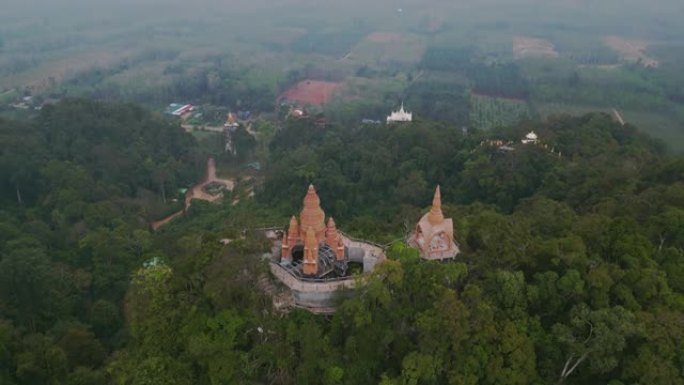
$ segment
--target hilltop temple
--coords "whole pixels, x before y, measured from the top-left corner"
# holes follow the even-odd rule
[[[274,230],[273,243],[270,267],[272,273],[288,290],[291,303],[296,307],[307,309],[315,313],[330,313],[334,311],[340,297],[352,295],[357,282],[357,274],[367,274],[386,259],[383,246],[366,241],[353,239],[339,231],[333,218],[327,218],[320,205],[320,200],[314,186],[310,185],[303,201],[303,206],[298,219],[295,215],[290,219],[289,224],[280,237]]]
[[[533,131],[531,131],[527,134],[526,134],[525,138],[521,140],[521,143],[526,144],[536,144],[539,142],[538,135]]]
[[[320,200],[313,185],[310,185],[303,203],[303,207],[298,220],[294,215],[291,219],[287,231],[283,233],[280,255],[280,264],[286,266],[297,275],[308,278],[321,278],[331,276],[341,277],[346,275],[347,268],[350,257],[350,249],[345,245],[342,235],[338,233],[334,219],[330,216],[326,225],[324,212],[320,206]]]
[[[412,120],[412,113],[404,110],[404,106],[402,102],[400,109],[398,110],[400,111],[392,111],[390,115],[388,116],[387,117],[387,124],[389,124],[395,122],[411,122]]]
[[[441,196],[440,187],[438,186],[435,192],[431,209],[419,221],[414,231],[410,236],[407,242],[409,246],[419,249],[421,258],[428,260],[442,260],[454,258],[460,251],[454,240],[453,222],[451,218],[445,218],[441,209]]]

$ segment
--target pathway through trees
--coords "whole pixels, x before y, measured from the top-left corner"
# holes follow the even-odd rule
[[[193,199],[198,199],[213,202],[220,200],[224,196],[223,192],[215,195],[211,195],[203,190],[205,186],[213,182],[223,184],[229,192],[235,188],[235,181],[231,179],[221,179],[216,176],[216,164],[214,158],[208,158],[206,176],[202,182],[194,186],[186,193],[184,205],[184,209],[177,212],[163,219],[151,223],[152,229],[156,231],[160,227],[168,223],[172,220],[181,215],[189,208]]]

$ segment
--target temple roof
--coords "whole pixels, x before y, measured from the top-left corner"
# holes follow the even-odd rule
[[[403,103],[403,101],[400,108],[398,111],[392,111],[390,115],[386,118],[388,123],[393,122],[407,122],[412,121],[412,113],[410,112],[405,111]]]

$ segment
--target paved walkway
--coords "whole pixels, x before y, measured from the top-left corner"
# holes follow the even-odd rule
[[[360,248],[364,250],[365,255],[374,257],[378,259],[378,262],[384,261],[386,258],[384,251],[380,246],[368,243],[369,242],[355,240],[340,231],[338,233],[343,239],[345,245],[350,248]]]

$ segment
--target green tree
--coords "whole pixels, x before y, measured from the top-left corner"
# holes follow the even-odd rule
[[[224,310],[215,316],[210,318],[200,314],[191,314],[185,322],[184,332],[187,336],[187,350],[194,360],[207,374],[209,381],[212,385],[239,382],[241,370],[246,357],[244,353],[238,350],[238,344],[243,333],[247,332],[244,328],[245,321],[238,315],[228,310]]]
[[[584,376],[591,374],[604,374],[616,368],[620,360],[620,353],[627,347],[627,339],[635,334],[639,329],[634,315],[626,309],[619,307],[597,310],[592,310],[584,304],[574,307],[570,314],[570,324],[554,324],[553,329],[553,334],[564,351],[566,359],[562,364],[558,381],[562,384],[571,375],[586,361],[588,373]]]
[[[0,294],[7,306],[7,312],[22,325],[27,325],[31,331],[36,331],[46,321],[51,319],[54,307],[52,292],[54,281],[50,271],[52,266],[42,247],[35,240],[28,238],[8,242],[8,250],[0,262]]]
[[[64,379],[67,373],[67,358],[64,351],[54,344],[53,340],[41,334],[31,334],[23,338],[21,351],[16,356],[16,376],[21,382],[29,384],[41,383],[50,384],[60,384]]]

